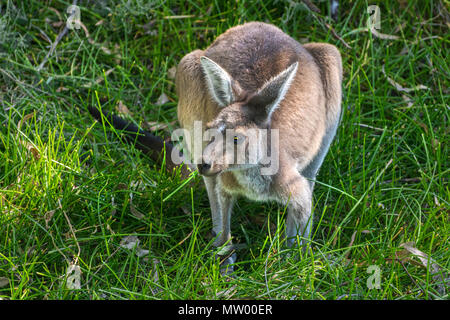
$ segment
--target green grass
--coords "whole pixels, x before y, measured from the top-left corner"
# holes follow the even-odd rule
[[[292,1],[229,1],[169,1],[145,5],[140,1],[81,1],[81,20],[90,33],[90,41],[83,30],[69,30],[41,70],[37,70],[64,25],[69,1],[1,1],[0,16],[0,297],[4,299],[321,299],[448,299],[449,259],[449,71],[448,58],[449,34],[444,8],[449,8],[448,1],[380,1],[382,33],[399,36],[396,40],[378,38],[365,31],[367,3],[341,1],[341,17],[338,23],[327,19],[327,2],[316,2],[323,14],[315,14]],[[187,53],[197,48],[205,48],[219,34],[234,25],[253,20],[272,22],[301,42],[328,42],[336,45],[342,53],[344,68],[342,124],[319,175],[314,194],[314,221],[312,250],[304,253],[286,249],[279,239],[284,226],[284,208],[270,203],[255,203],[240,199],[232,219],[233,242],[246,245],[239,252],[233,277],[222,277],[208,235],[211,228],[210,210],[201,179],[197,176],[194,184],[183,185],[179,173],[169,173],[120,139],[116,132],[95,122],[86,110],[88,106],[101,104],[105,110],[114,110],[120,101],[127,106],[134,121],[167,123],[170,129],[176,128],[176,96],[169,70]],[[80,267],[80,289],[69,289],[67,271],[70,265]],[[380,273],[380,289],[367,287],[370,265],[378,266]],[[121,240],[133,234],[140,240],[139,248],[131,250],[121,247]],[[407,252],[401,245],[410,242],[429,257],[423,261]],[[398,91],[387,77],[407,88],[425,85],[409,92]],[[164,92],[170,101],[160,106],[155,103]],[[328,22],[345,43],[338,39],[321,21]],[[148,255],[138,256],[141,249],[148,250]]]

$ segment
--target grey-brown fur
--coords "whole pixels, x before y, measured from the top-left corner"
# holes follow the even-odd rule
[[[284,205],[289,202],[286,234],[291,244],[297,235],[308,240],[311,221],[311,202],[314,180],[336,131],[340,116],[342,70],[340,52],[332,45],[320,43],[310,43],[303,46],[273,25],[257,22],[253,22],[234,27],[220,35],[205,51],[195,50],[182,59],[177,69],[176,86],[179,99],[178,108],[178,118],[183,128],[192,131],[194,121],[201,121],[209,127],[227,129],[245,135],[247,128],[267,128],[279,130],[279,169],[277,173],[269,176],[261,175],[261,166],[216,165],[214,152],[210,155],[202,154],[212,166],[203,172],[211,207],[214,233],[218,236],[214,245],[219,246],[230,240],[230,217],[235,197],[241,195],[260,201],[273,200]],[[226,106],[220,106],[208,86],[209,75],[205,71],[213,61],[231,77],[232,103]],[[263,106],[270,98],[270,94],[262,93],[262,88],[296,63],[296,71],[285,94],[269,116]],[[209,143],[204,141],[204,148]],[[283,78],[279,81],[289,81]]]

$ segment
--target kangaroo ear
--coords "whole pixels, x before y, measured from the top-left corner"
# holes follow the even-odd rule
[[[209,92],[216,102],[222,107],[230,105],[234,100],[232,88],[232,80],[230,75],[221,67],[216,63],[210,59],[204,56],[200,58],[202,68],[204,72]]]
[[[296,74],[298,66],[298,62],[295,62],[290,66],[279,74],[268,81],[249,99],[248,106],[253,109],[253,111],[257,113],[257,118],[263,122],[268,123],[274,110],[276,110],[280,103],[283,99],[289,88]]]

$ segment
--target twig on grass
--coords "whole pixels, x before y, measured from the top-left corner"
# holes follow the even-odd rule
[[[415,286],[419,288],[422,293],[425,294],[425,292],[423,288],[417,283],[408,271],[406,267],[402,261],[402,260],[398,258],[397,253],[395,253],[396,256],[395,261],[399,262],[401,266],[402,266],[404,270]]]
[[[49,59],[53,54],[57,46],[61,40],[67,33],[69,29],[66,24],[62,31],[59,33],[56,39],[51,45],[50,49],[41,63],[36,69],[39,73],[40,72]],[[74,6],[76,6],[78,0],[74,0],[72,4]],[[74,16],[76,12],[74,10],[69,17],[70,18]]]
[[[410,178],[402,178],[395,180],[391,180],[393,179],[386,180],[381,183],[385,184],[388,184],[394,182],[392,181],[403,183],[411,183],[420,182],[422,179],[422,177],[414,177]]]
[[[64,216],[69,226],[69,228],[76,244],[78,251],[78,252],[75,257],[73,264],[76,265],[78,264],[78,260],[81,252],[81,249],[77,239],[73,228],[69,218],[63,209],[61,204],[61,200],[59,199],[58,198],[58,203],[59,207],[63,213]]]
[[[322,18],[318,18],[316,17],[318,20],[320,22],[328,29],[337,40],[341,41],[344,46],[348,49],[352,49],[352,47],[336,32],[332,26],[325,22],[324,22]]]
[[[342,42],[343,45],[348,49],[352,49],[352,47],[337,33],[331,25],[324,21],[324,20],[321,16],[317,16],[316,13],[321,14],[320,9],[315,6],[311,1],[307,0],[302,0],[302,3],[306,6],[313,16],[322,26],[330,31],[333,36],[333,37]]]
[[[320,14],[321,13],[320,9],[316,6],[309,0],[302,0],[302,1],[308,9],[312,11]]]

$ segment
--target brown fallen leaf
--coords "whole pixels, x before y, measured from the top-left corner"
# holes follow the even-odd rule
[[[32,144],[28,142],[26,142],[26,146],[27,150],[31,152],[35,160],[37,161],[41,158],[39,150]]]
[[[433,149],[432,148],[433,153],[436,153],[437,150],[440,146],[440,141],[438,139],[434,138],[433,138],[431,142]]]
[[[36,161],[37,161],[41,158],[40,153],[38,149],[33,143],[26,141],[22,140],[24,139],[19,138],[19,143],[29,151],[33,156]]]
[[[237,285],[235,285],[237,284],[233,285],[229,288],[218,292],[217,291],[216,298],[226,299],[230,299],[237,291]]]
[[[414,102],[411,98],[405,95],[402,95],[402,99],[407,103],[407,108],[411,108],[409,107],[413,106]]]
[[[185,215],[190,216],[192,215],[191,209],[189,207],[185,206],[182,206],[180,207],[182,211]]]
[[[159,97],[156,102],[155,105],[159,106],[164,104],[168,102],[169,102],[169,100],[166,94],[163,92]]]
[[[168,128],[170,126],[174,126],[176,123],[176,121],[174,121],[167,123],[162,123],[154,121],[150,121],[146,122],[143,122],[142,125],[144,128],[145,129],[152,131],[164,130]]]
[[[175,79],[177,67],[175,66],[174,66],[169,69],[168,69],[167,73],[167,77],[169,80],[173,80]]]
[[[145,215],[141,213],[141,212],[137,210],[131,201],[130,202],[130,211],[134,217],[135,217],[140,220],[144,219],[145,217]]]
[[[385,66],[383,65],[381,69],[382,73],[384,74],[387,79],[389,83],[395,87],[397,91],[402,92],[407,92],[407,93],[418,90],[429,89],[427,86],[420,84],[415,86],[411,88],[407,88],[402,86],[387,75],[385,71]]]
[[[5,277],[0,277],[0,288],[5,288],[3,287],[9,286],[9,279]]]
[[[57,88],[56,91],[57,92],[59,93],[64,91],[68,91],[69,89],[65,87],[61,86]]]
[[[34,117],[36,112],[34,111],[24,116],[18,123],[18,129],[20,130],[21,127],[23,123],[24,123],[30,119]]]
[[[374,28],[370,29],[371,33],[376,37],[381,39],[396,40],[400,39],[400,37],[398,36],[386,34],[380,33]]]
[[[172,89],[173,85],[173,81],[175,80],[176,74],[176,66],[174,66],[167,70],[167,79],[172,81],[169,81],[167,87],[167,91],[170,91]]]
[[[117,106],[116,104],[116,108],[117,112],[127,115],[132,116],[132,114],[126,105],[120,100],[119,99]]]
[[[441,205],[436,195],[434,195],[434,202],[437,207],[440,207]],[[1,205],[1,201],[0,203]]]
[[[399,246],[401,247],[408,252],[414,256],[418,257],[422,265],[423,266],[427,268],[429,267],[429,262],[431,267],[430,270],[432,273],[436,273],[440,270],[439,266],[435,263],[433,259],[429,258],[428,255],[416,248],[414,242],[406,242],[408,243],[403,243]],[[404,255],[405,251],[401,253]]]
[[[120,247],[130,250],[134,250],[135,254],[139,257],[141,257],[145,256],[149,254],[149,250],[147,250],[140,248],[139,243],[140,245],[140,241],[137,236],[131,235],[130,236],[126,236],[122,239],[120,243]]]
[[[99,84],[103,82],[105,78],[106,77],[114,71],[114,68],[112,68],[108,70],[103,74],[97,78],[94,82],[93,84],[92,82],[82,85],[85,88],[90,88],[95,84]]]
[[[44,216],[45,225],[46,229],[49,229],[49,223],[52,218],[53,217],[56,210],[54,209],[52,210],[51,210],[45,213]]]
[[[396,40],[400,39],[400,37],[395,35],[391,35],[378,32],[375,28],[359,28],[353,31],[352,32],[352,33],[367,32],[371,32],[374,37],[382,39],[391,40]]]
[[[62,21],[56,21],[58,22],[53,22],[51,23],[54,28],[59,28],[65,23]]]
[[[401,252],[396,253],[397,257],[403,257],[402,261],[406,260],[412,262],[415,260],[410,259],[408,255],[412,255],[420,260],[420,265],[428,269],[434,281],[439,282],[442,280],[442,283],[437,284],[438,292],[443,295],[445,294],[446,288],[445,282],[448,280],[443,278],[440,273],[440,268],[434,260],[426,254],[415,247],[415,242],[407,242],[400,245],[403,249]]]
[[[332,241],[332,245],[333,247],[336,246],[337,240],[338,240],[338,236],[337,235],[340,230],[340,227],[336,226],[335,225],[333,234],[337,234],[336,235],[333,239]]]
[[[87,38],[89,43],[98,47],[105,53],[109,55],[111,54],[111,51],[107,48],[103,46],[100,45],[93,40],[90,36],[90,34],[86,26],[80,21],[79,20],[79,25],[81,26],[85,33],[86,38]]]

